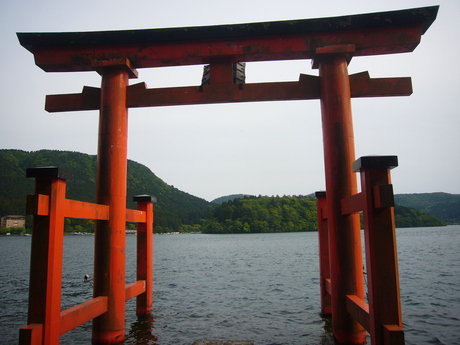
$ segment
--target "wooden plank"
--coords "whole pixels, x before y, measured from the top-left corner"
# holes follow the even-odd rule
[[[347,310],[353,318],[353,319],[359,323],[370,333],[369,305],[357,296],[355,295],[347,295],[346,306],[347,306]]]
[[[237,102],[286,101],[320,99],[320,79],[316,76],[301,74],[298,82],[279,82],[236,84],[218,84],[199,86],[192,86],[148,89],[145,83],[130,85],[127,90],[127,108],[200,104],[211,104]],[[403,96],[412,94],[411,78],[385,78],[371,79],[366,71],[357,75],[350,76],[351,97]],[[79,94],[47,95],[45,109],[49,112],[98,110],[100,105],[100,88],[84,87],[83,92]]]
[[[70,94],[47,95],[45,101],[45,109],[49,112],[77,111],[91,110],[95,110],[99,109],[100,105],[100,96],[101,92],[99,88],[84,86],[82,93]]]
[[[146,287],[146,283],[145,280],[139,280],[137,281],[132,283],[126,286],[125,295],[125,301],[127,301],[145,292]]]
[[[146,221],[146,213],[143,211],[128,209],[126,209],[126,221],[129,222],[145,223]]]
[[[387,345],[404,345],[405,343],[405,338],[403,328],[397,325],[384,325],[383,327],[384,339],[384,344]]]
[[[20,329],[19,336],[19,345],[43,345],[43,325],[41,324],[30,324],[26,326],[25,326]]]
[[[27,215],[31,215],[48,216],[49,214],[49,195],[39,194],[34,194],[32,195],[27,195],[26,212]]]
[[[108,311],[108,297],[104,296],[100,296],[85,302],[61,312],[60,317],[60,334],[62,335],[83,324],[91,320],[104,313]]]
[[[412,83],[410,77],[390,78],[370,78],[368,71],[350,75],[350,91],[353,98],[369,97],[400,96],[408,96],[412,94]]]
[[[72,218],[88,219],[103,220],[109,220],[109,205],[104,205],[73,200],[69,199],[65,199],[64,206],[65,217]]]
[[[365,195],[361,192],[341,200],[342,210],[342,215],[345,215],[360,212],[364,210],[365,202]]]

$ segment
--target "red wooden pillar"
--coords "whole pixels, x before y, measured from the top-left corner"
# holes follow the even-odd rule
[[[402,317],[400,301],[400,294],[394,212],[394,200],[391,182],[390,169],[398,165],[397,156],[369,156],[358,159],[354,164],[354,170],[360,172],[361,188],[365,192],[365,209],[363,213],[364,217],[366,252],[366,260],[368,279],[369,325],[373,345],[389,345],[404,344],[404,334],[402,326]]]
[[[134,201],[138,203],[138,210],[146,212],[146,223],[138,223],[137,232],[137,280],[145,280],[145,292],[136,297],[136,311],[137,315],[151,315],[153,308],[153,238],[154,208],[155,198],[149,195],[134,196]]]
[[[95,68],[100,70],[102,77],[99,128],[96,186],[96,203],[110,206],[108,221],[97,221],[95,233],[94,292],[94,296],[108,296],[108,311],[102,315],[93,320],[93,330],[92,339],[94,344],[115,344],[123,341],[125,336],[125,253],[127,166],[127,126],[128,122],[126,102],[126,89],[128,85],[129,71],[129,66],[116,61],[108,61],[95,64]]]
[[[65,198],[66,188],[66,179],[72,175],[56,167],[27,169],[27,177],[36,178],[34,200],[28,203],[28,214],[33,214],[33,232],[31,248],[31,258],[28,315],[28,325],[20,330],[19,344],[37,344],[58,345],[60,336],[60,319],[63,251],[64,211],[62,204]],[[38,195],[45,195],[46,206],[38,203]]]
[[[362,326],[351,318],[346,307],[346,295],[352,294],[364,298],[364,284],[360,235],[360,223],[358,214],[342,215],[341,208],[341,200],[357,193],[357,182],[352,170],[352,164],[355,159],[354,141],[351,106],[350,85],[347,66],[349,60],[354,51],[354,46],[338,46],[317,49],[313,67],[319,67],[321,90],[321,102],[323,137],[326,183],[329,234],[330,269],[331,277],[332,321],[333,335],[338,343],[347,344],[360,344],[365,342],[366,334]]]
[[[321,306],[321,314],[325,316],[330,316],[332,311],[331,308],[330,283],[329,237],[328,232],[327,210],[326,201],[326,192],[316,192],[315,195],[317,199],[317,209],[318,229],[319,251],[319,262],[320,284]]]

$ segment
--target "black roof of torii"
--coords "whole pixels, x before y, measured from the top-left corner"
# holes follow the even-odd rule
[[[254,23],[225,25],[190,27],[127,30],[49,33],[17,33],[21,46],[32,52],[34,47],[106,45],[138,44],[196,40],[221,39],[257,36],[299,34],[373,28],[378,28],[423,23],[423,35],[436,18],[439,6],[426,7],[385,12],[372,13],[325,18],[321,18]]]

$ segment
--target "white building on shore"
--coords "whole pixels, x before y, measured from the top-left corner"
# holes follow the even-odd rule
[[[9,215],[1,218],[1,223],[0,227],[3,228],[12,228],[14,227],[25,228],[25,217],[20,215]]]

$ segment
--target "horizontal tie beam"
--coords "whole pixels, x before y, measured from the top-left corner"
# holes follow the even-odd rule
[[[84,219],[105,220],[109,220],[109,206],[105,205],[79,201],[70,199],[64,199],[62,202],[62,206],[64,210],[64,217]],[[41,216],[49,216],[50,197],[47,195],[39,194],[27,195],[27,214]],[[146,223],[146,212],[138,210],[126,209],[126,222]]]
[[[354,295],[347,295],[346,304],[348,312],[352,315],[354,319],[358,322],[369,332],[370,330],[369,309],[369,305],[359,297]]]
[[[100,296],[75,306],[71,308],[61,312],[60,317],[60,334],[62,335],[104,313],[107,312],[108,306],[108,300],[107,296]]]
[[[138,280],[126,286],[125,293],[125,301],[127,301],[145,292],[146,290],[146,281],[144,280]]]
[[[247,84],[223,84],[196,86],[148,89],[144,82],[127,87],[127,108],[197,104],[212,104],[234,102],[279,101],[319,99],[321,94],[320,87],[320,77],[301,74],[298,82],[251,83]],[[395,78],[381,78],[371,79],[367,71],[350,76],[351,97],[404,96],[412,94],[411,77]],[[100,106],[100,89],[84,86],[82,93],[74,94],[47,95],[45,109],[50,112],[98,110]]]

